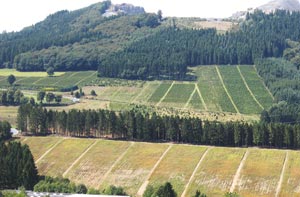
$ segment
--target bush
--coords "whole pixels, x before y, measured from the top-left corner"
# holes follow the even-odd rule
[[[110,186],[103,191],[104,194],[109,195],[127,195],[123,189],[122,187],[117,187],[112,185]]]
[[[62,92],[69,92],[74,91],[78,89],[78,86],[76,85],[74,86],[64,87],[59,90]]]

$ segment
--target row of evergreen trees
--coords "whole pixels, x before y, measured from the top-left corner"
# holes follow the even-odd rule
[[[187,66],[223,64],[253,64],[256,58],[275,57],[281,57],[286,46],[286,39],[300,40],[300,13],[296,12],[290,13],[286,11],[278,11],[271,14],[265,14],[261,11],[258,11],[253,14],[248,14],[247,20],[240,25],[239,30],[235,30],[219,35],[215,29],[206,29],[198,30],[184,29],[180,30],[175,27],[164,29],[156,34],[133,43],[125,49],[114,54],[102,60],[98,69],[100,76],[128,78],[131,79],[160,78],[169,77],[177,79],[184,79],[187,71]]]
[[[5,189],[16,189],[22,186],[28,189],[33,189],[34,185],[38,182],[38,173],[34,162],[33,157],[27,145],[22,145],[18,142],[8,143],[4,143],[4,141],[0,141],[0,190]]]
[[[0,142],[4,140],[7,140],[11,138],[12,137],[10,132],[11,126],[9,122],[5,121],[0,121]]]
[[[257,123],[251,124],[240,122],[230,122],[224,123],[203,121],[199,118],[195,118],[174,116],[161,116],[154,113],[151,114],[143,112],[137,109],[117,113],[113,111],[103,110],[71,110],[68,112],[63,111],[61,112],[44,109],[39,106],[33,106],[28,104],[20,106],[17,120],[19,129],[24,133],[30,133],[34,135],[45,135],[48,133],[54,133],[65,136],[90,137],[108,137],[114,139],[120,138],[128,140],[151,141],[170,141],[182,143],[187,143],[222,146],[258,146],[282,148],[282,147],[295,148],[300,148],[300,124],[293,125],[273,123]]]

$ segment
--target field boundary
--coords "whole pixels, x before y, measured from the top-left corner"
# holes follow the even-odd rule
[[[249,154],[249,150],[247,150],[244,154],[242,159],[236,172],[235,176],[234,176],[232,184],[230,188],[230,192],[234,192],[236,186],[240,178],[241,172],[244,165]]]
[[[244,84],[246,87],[249,93],[250,93],[254,100],[259,106],[263,111],[264,109],[264,108],[261,104],[257,99],[253,93],[248,85],[246,80],[243,75],[239,67],[240,66],[236,66],[237,70],[238,70],[241,77],[244,83]]]
[[[135,103],[138,98],[142,95],[143,92],[144,94],[145,89],[147,89],[150,85],[151,84],[146,82],[146,84],[142,89],[138,95],[131,101],[131,103]]]
[[[65,177],[73,167],[76,163],[78,163],[81,158],[92,148],[100,141],[96,140],[94,140],[96,141],[92,144],[79,156],[70,166],[63,174],[62,176]]]
[[[264,82],[262,77],[259,75],[257,70],[256,65],[253,65],[254,70],[255,70],[257,75],[261,81],[263,85],[273,100],[274,102],[275,99],[273,95],[268,88]]]
[[[102,184],[111,172],[113,169],[121,160],[127,153],[131,147],[136,143],[132,142],[131,143],[129,147],[128,145],[128,147],[118,158],[109,169],[104,175],[99,182],[100,182],[98,188],[100,188]]]
[[[61,140],[60,140],[52,146],[38,159],[37,159],[35,163],[37,164],[38,163],[49,153],[58,145],[65,140],[64,139],[63,137]]]
[[[206,156],[210,149],[212,149],[211,147],[209,148],[207,148],[203,155],[201,157],[191,176],[187,184],[185,185],[184,190],[181,196],[181,197],[185,197],[189,187],[192,181],[193,181],[197,171],[198,171],[199,168],[201,164]]]
[[[275,197],[279,197],[280,195],[281,190],[284,177],[285,172],[287,167],[287,163],[289,156],[289,151],[286,151],[286,154],[284,162],[281,173],[279,181],[278,180],[278,185],[277,185]]]
[[[73,73],[69,76],[63,79],[68,79],[72,77],[78,73],[76,72]],[[52,84],[48,84],[51,85],[55,85],[63,80],[62,78],[61,80],[59,80],[56,82]]]
[[[157,106],[159,106],[161,103],[166,97],[172,88],[175,83],[175,82],[174,80],[164,95],[159,101],[156,105]]]
[[[229,93],[229,92],[226,87],[220,72],[218,66],[216,66],[216,69],[220,80],[226,93],[232,104],[238,114],[240,114],[240,113],[231,96]]]
[[[196,92],[196,87],[195,87],[188,100],[184,106],[184,110],[185,109],[187,108],[189,104],[192,99],[192,98]],[[196,85],[196,84],[195,83],[195,85]]]
[[[33,84],[38,85],[36,83],[45,79],[47,77],[41,77],[41,78],[33,82]]]
[[[97,71],[94,72],[90,75],[82,79],[75,84],[76,85],[78,85],[83,81],[91,77],[95,74],[97,74]]]
[[[208,111],[208,109],[203,97],[199,88],[198,84],[194,84],[196,85],[196,89],[200,98],[201,101],[204,107],[205,111]]]
[[[169,146],[161,156],[152,169],[146,178],[144,182],[139,189],[137,194],[138,196],[142,196],[145,191],[147,186],[148,186],[149,182],[149,180],[161,162],[165,156],[173,146],[173,144],[169,145]]]

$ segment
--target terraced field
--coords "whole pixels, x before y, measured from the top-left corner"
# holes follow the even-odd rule
[[[29,137],[20,139],[22,143],[28,144],[35,158],[40,174],[44,175],[61,176],[67,177],[77,183],[83,183],[91,187],[102,189],[111,184],[124,187],[128,194],[135,196],[141,196],[137,193],[143,191],[148,184],[156,186],[167,181],[171,182],[178,196],[190,196],[194,195],[196,190],[200,190],[210,196],[225,196],[223,194],[232,190],[243,196],[255,197],[258,196],[300,196],[299,183],[300,171],[299,167],[300,163],[299,157],[300,151],[294,151],[272,150],[252,148],[229,148],[182,145],[131,142],[111,141],[92,139],[59,138],[51,137]]]

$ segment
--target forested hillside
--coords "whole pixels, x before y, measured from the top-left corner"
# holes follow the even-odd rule
[[[187,71],[187,66],[223,64],[253,64],[256,58],[275,57],[281,57],[286,46],[286,39],[296,40],[300,39],[300,13],[283,11],[278,10],[273,14],[268,15],[258,11],[253,14],[248,14],[246,21],[240,25],[239,30],[228,32],[225,34],[217,34],[217,31],[212,29],[202,30],[196,30],[180,29],[176,28],[176,23],[170,29],[165,29],[154,35],[131,44],[128,48],[104,59],[99,67],[99,71],[100,75],[110,77],[118,77],[134,79],[139,78],[163,77],[167,75],[173,78],[179,79],[183,79]]]
[[[109,17],[103,17],[102,15],[111,4],[109,0],[78,10],[69,12],[65,10],[48,16],[45,20],[23,30],[15,33],[6,33],[0,34],[0,67],[14,67],[21,71],[38,71],[47,70],[47,68],[52,67],[56,70],[87,70],[91,69],[96,70],[102,58],[111,53],[123,48],[128,43],[146,36],[152,34],[156,27],[160,24],[157,15],[153,14],[135,15],[131,16],[121,15]]]

